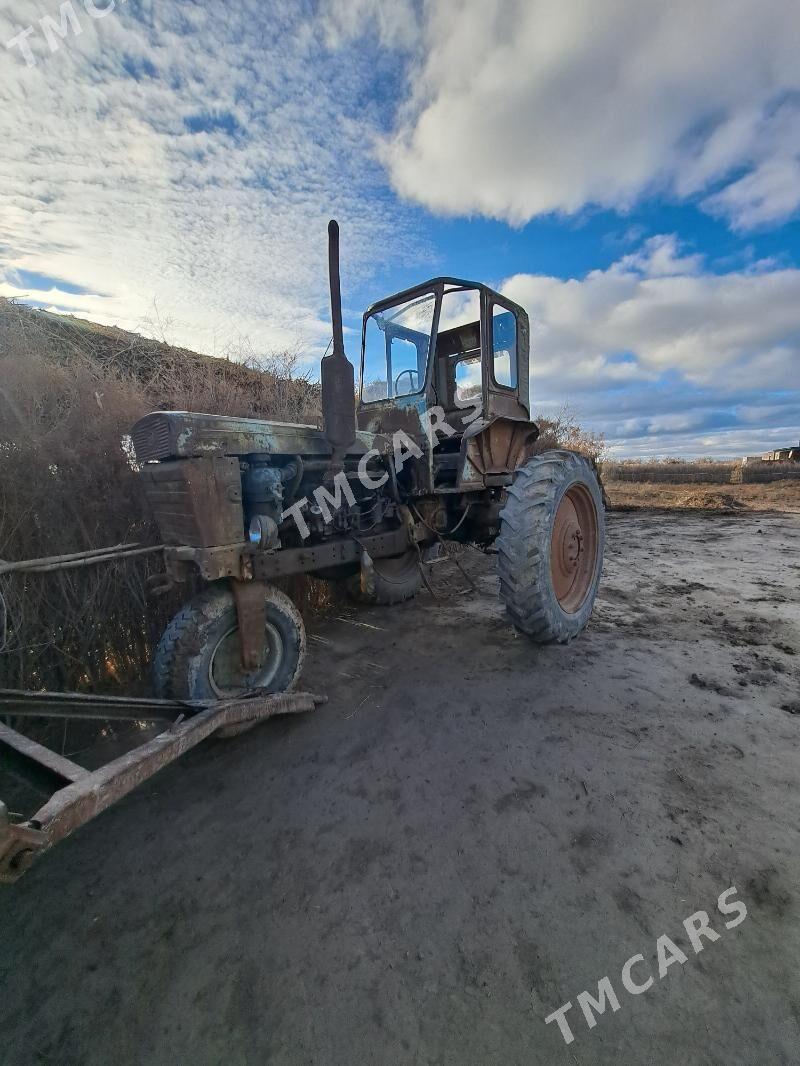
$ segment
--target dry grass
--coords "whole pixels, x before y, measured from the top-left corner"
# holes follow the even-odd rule
[[[734,479],[746,483],[765,483],[786,480],[800,480],[800,462],[764,462],[760,463],[747,463],[738,469],[738,476]]]
[[[693,509],[733,511],[743,510],[756,511],[779,511],[800,513],[800,481],[792,480],[774,482],[766,484],[732,484],[723,486],[713,483],[694,483],[676,484],[647,482],[637,483],[604,479],[604,485],[612,508],[673,509]]]
[[[684,461],[673,459],[647,461],[627,460],[616,462],[604,462],[603,467],[603,475],[609,481],[640,483],[658,483],[682,485],[689,484],[730,484],[733,472],[737,464],[731,461],[700,460]]]
[[[157,532],[145,515],[138,479],[129,463],[123,441],[132,423],[150,410],[160,408],[188,409],[314,423],[319,417],[319,386],[296,376],[296,355],[274,354],[259,367],[222,359],[212,359],[126,333],[37,312],[0,300],[0,559],[15,560],[74,552],[125,542],[157,543]],[[5,575],[0,581],[8,621],[0,635],[0,687],[134,691],[141,688],[153,648],[176,601],[147,599],[146,580],[159,562],[132,560],[49,575]]]

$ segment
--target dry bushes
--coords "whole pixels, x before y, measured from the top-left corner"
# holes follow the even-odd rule
[[[786,480],[800,480],[800,462],[791,462],[770,461],[766,462],[749,462],[740,466],[735,480],[742,483],[751,483],[762,484]]]
[[[190,409],[291,421],[316,422],[319,409],[318,385],[294,376],[296,356],[272,356],[263,370],[231,361],[204,357],[130,334],[30,310],[0,300],[0,558],[9,561],[68,553],[128,542],[157,543],[157,533],[146,517],[138,483],[122,441],[135,420],[154,408]],[[176,603],[146,597],[146,578],[159,564],[153,560],[133,560],[44,575],[8,574],[0,578],[0,590],[6,605],[7,623],[0,638],[0,687],[59,689],[141,689],[152,648]]]
[[[620,462],[604,462],[603,467],[603,476],[608,481],[618,481],[643,483],[692,484],[730,484],[735,463],[710,460],[684,461],[671,459],[643,462],[636,460],[624,460]]]
[[[540,431],[535,447],[536,454],[555,448],[563,448],[578,452],[597,462],[601,461],[606,447],[604,435],[582,428],[577,421],[576,417],[568,408],[564,408],[555,418],[537,417],[535,419]]]
[[[607,481],[634,483],[667,484],[715,484],[768,483],[774,481],[800,479],[800,462],[749,462],[745,464],[739,462],[707,460],[683,461],[674,459],[644,461],[626,460],[618,462],[607,462],[603,464],[603,475]]]

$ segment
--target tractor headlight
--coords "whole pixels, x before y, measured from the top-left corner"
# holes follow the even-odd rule
[[[250,543],[256,546],[260,546],[262,539],[262,526],[260,516],[255,516],[250,520],[248,536]]]
[[[277,548],[280,544],[278,533],[278,526],[274,519],[266,515],[254,515],[250,522],[248,532],[249,542],[255,546],[263,548]]]

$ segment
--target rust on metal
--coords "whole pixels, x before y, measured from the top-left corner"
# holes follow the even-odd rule
[[[0,689],[0,715],[11,714],[21,717],[69,718],[90,720],[173,721],[178,715],[188,710],[204,709],[206,704],[187,701],[137,697],[126,697],[77,693],[56,693]]]
[[[260,670],[264,663],[265,653],[265,586],[259,581],[241,581],[235,580],[231,582],[236,607],[242,667],[247,672]]]
[[[584,485],[576,484],[567,491],[561,500],[555,515],[551,540],[550,561],[553,589],[562,608],[568,614],[575,614],[583,604],[593,584],[599,542],[597,517],[593,499]]]
[[[6,724],[0,723],[0,741],[65,780],[75,782],[86,776],[87,770],[61,755],[10,728]]]
[[[0,560],[0,575],[11,573],[45,573],[80,568],[88,566],[156,553],[163,550],[163,545],[143,547],[136,544],[123,544],[115,546],[62,555],[11,562]]]
[[[366,550],[372,558],[395,556],[406,550],[411,544],[409,531],[405,526],[397,530],[355,538],[341,538],[325,544],[309,544],[307,548],[287,549],[274,553],[260,553],[252,558],[256,578],[271,579],[295,573],[308,573],[332,566],[360,561],[362,551]],[[428,540],[431,536],[420,527],[419,540]]]
[[[356,541],[352,536],[332,537],[322,543],[311,543],[301,548],[284,548],[278,551],[258,551],[245,544],[209,549],[185,547],[165,549],[165,560],[169,573],[179,581],[187,576],[184,568],[193,567],[208,582],[230,577],[248,584],[251,578],[262,581],[299,573],[311,573],[331,566],[359,562],[362,548],[358,545],[365,545],[371,556],[378,558],[400,554],[409,544],[409,531],[404,527],[375,534],[359,535]],[[420,542],[431,539],[431,535],[421,525],[411,535]]]
[[[178,461],[144,465],[141,472],[148,502],[165,544],[204,547],[227,545],[242,541],[244,536],[244,519],[239,461],[236,457],[209,456]]]
[[[311,711],[326,698],[306,693],[270,695],[257,694],[247,699],[239,698],[215,703],[135,749],[95,771],[88,772],[58,792],[27,822],[15,824],[9,820],[5,807],[0,803],[0,882],[13,882],[21,876],[37,855],[66,837],[206,738],[220,730],[260,721],[273,716]]]
[[[207,456],[246,456],[256,454],[267,454],[325,458],[331,456],[332,448],[321,429],[313,426],[199,413],[166,411],[152,413],[139,420],[131,430],[135,454],[140,463]],[[369,433],[357,433],[347,451],[348,455],[360,456],[375,445]]]
[[[533,451],[533,446],[539,434],[538,428],[534,423],[498,418],[488,423],[484,422],[475,423],[465,432],[461,446],[461,465],[459,485],[466,488],[470,482],[478,482],[480,487],[492,483],[490,479],[511,474],[529,458]]]

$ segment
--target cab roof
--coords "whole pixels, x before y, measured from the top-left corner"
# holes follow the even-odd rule
[[[431,291],[442,289],[446,286],[451,286],[456,289],[476,289],[485,291],[496,297],[500,302],[521,310],[518,305],[484,283],[451,277],[440,276],[421,283],[405,290],[377,301],[368,308],[364,317],[368,316],[377,311]]]

